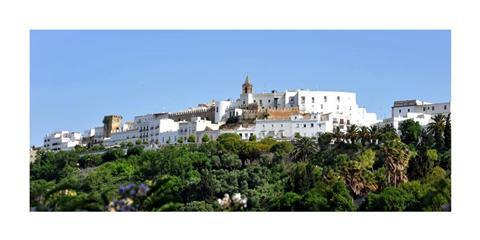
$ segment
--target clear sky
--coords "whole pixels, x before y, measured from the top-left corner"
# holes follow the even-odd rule
[[[55,130],[82,131],[102,125],[103,115],[118,114],[129,120],[138,115],[157,112],[182,110],[210,100],[235,99],[239,96],[242,84],[247,73],[254,86],[254,92],[281,91],[300,88],[315,90],[350,91],[357,93],[357,103],[382,119],[388,117],[394,100],[417,99],[432,102],[450,102],[451,82],[451,42],[450,31],[202,31],[55,31],[35,30],[30,32],[30,132],[32,145],[42,145],[44,135]]]

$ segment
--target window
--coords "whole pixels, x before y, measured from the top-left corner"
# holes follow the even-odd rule
[[[447,108],[447,105],[444,105],[444,110],[448,109]]]
[[[340,96],[337,96],[337,101],[340,101]]]
[[[315,103],[315,99],[316,98],[312,97],[312,103]]]
[[[282,128],[283,126],[283,124],[279,124],[281,125]]]
[[[239,136],[242,137],[242,133],[239,133]]]
[[[268,99],[268,103],[272,102],[270,101],[272,100]]]
[[[344,124],[344,119],[340,119],[340,124]]]
[[[410,112],[410,109],[408,107],[407,112]]]
[[[301,99],[301,104],[305,104],[305,96],[302,96]]]
[[[350,125],[350,120],[347,120],[347,125]]]
[[[432,107],[432,111],[434,111],[435,110],[433,105]]]
[[[311,128],[315,127],[314,126],[313,122],[312,124],[311,122]]]
[[[272,124],[272,129],[274,126],[274,124]]]
[[[339,105],[337,105],[337,110],[339,110]]]
[[[296,127],[299,128],[299,124],[296,124]]]
[[[218,114],[219,109],[220,108],[216,107],[216,111]]]
[[[303,127],[306,128],[306,124],[304,124]]]
[[[321,104],[321,109],[323,109],[323,104]]]
[[[401,113],[401,109],[399,109],[399,113]]]
[[[262,104],[262,100],[259,100],[260,106]]]
[[[256,100],[254,100],[254,103],[256,103]]]
[[[324,96],[324,102],[327,102],[327,96]]]
[[[426,109],[427,108],[423,107],[423,111],[426,111]]]
[[[245,105],[245,101],[243,101],[244,106]]]
[[[294,97],[290,97],[290,102],[293,103],[294,101]]]

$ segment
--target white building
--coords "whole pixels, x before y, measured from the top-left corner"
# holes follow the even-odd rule
[[[383,121],[377,124],[377,125],[381,127],[387,125],[387,124],[391,125],[396,129],[398,129],[401,122],[408,119],[412,119],[417,122],[422,126],[425,126],[432,122],[432,117],[439,114],[448,115],[450,112],[450,103],[431,103],[423,101],[417,100],[404,100],[402,101],[394,101],[394,105],[390,108],[392,109],[391,118],[384,119]]]
[[[283,92],[272,91],[271,93],[253,93],[253,86],[247,76],[245,82],[242,86],[242,91],[240,97],[225,112],[226,115],[218,116],[225,118],[242,115],[242,111],[247,108],[249,104],[256,104],[259,109],[284,109],[293,108],[298,109],[300,113],[320,114],[335,113],[341,114],[347,116],[351,119],[352,123],[361,126],[369,126],[379,122],[375,113],[368,113],[365,108],[359,107],[356,101],[356,94],[351,92],[321,91],[315,91],[299,89],[297,90],[290,90]],[[221,115],[223,111],[218,114]]]
[[[442,114],[447,116],[450,112],[450,102],[442,103],[431,103],[423,101],[417,100],[403,100],[401,101],[394,101],[394,104],[392,108],[392,117],[397,118],[399,117],[406,118],[408,113],[417,113],[433,115]]]
[[[214,123],[220,123],[225,121],[226,120],[224,116],[226,115],[227,111],[230,107],[232,103],[230,100],[227,100],[223,101],[216,101],[215,104],[215,118]]]
[[[166,118],[158,119],[159,118],[154,118],[147,121],[143,121],[139,123],[136,120],[138,130],[139,138],[142,142],[146,142],[150,144],[161,144],[162,142],[166,142],[165,139],[166,136],[174,136],[176,142],[177,135],[178,137],[179,122],[175,122],[174,120]],[[171,134],[174,133],[174,135]]]
[[[271,137],[277,139],[293,139],[297,134],[303,137],[316,137],[320,133],[333,132],[334,128],[339,127],[341,131],[345,132],[348,126],[352,124],[350,117],[347,115],[343,115],[335,113],[323,114],[316,113],[318,114],[302,115],[301,114],[292,116],[288,119],[283,119],[279,120],[275,119],[257,119],[255,128],[256,134],[258,139],[262,139],[267,137]]]
[[[62,151],[70,150],[81,143],[82,138],[80,133],[78,132],[61,131],[57,131],[45,136],[44,141],[44,148],[50,150],[57,151],[61,150]]]
[[[192,116],[191,121],[185,121],[179,122],[179,127],[178,131],[180,139],[182,137],[185,143],[188,139],[188,137],[192,135],[196,137],[196,142],[201,142],[201,136],[197,136],[197,132],[212,131],[218,130],[220,125],[204,119],[202,119],[199,117],[193,117]]]
[[[110,146],[119,145],[122,143],[134,143],[138,140],[139,133],[137,129],[131,129],[129,130],[123,131],[119,131],[112,133],[110,138],[105,138],[103,142],[105,146]]]
[[[256,135],[257,137],[256,126],[254,125],[252,126],[246,126],[248,127],[240,126],[235,129],[228,129],[222,130],[221,129],[220,134],[231,133],[237,134],[240,136],[241,140],[248,140],[254,135]]]

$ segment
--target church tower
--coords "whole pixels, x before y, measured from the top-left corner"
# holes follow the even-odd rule
[[[242,91],[240,96],[240,100],[242,105],[245,106],[254,102],[253,99],[253,86],[250,81],[248,75],[247,75],[244,83],[242,86]]]
[[[253,93],[253,86],[250,82],[248,75],[247,74],[244,84],[242,86],[242,94],[249,94]]]

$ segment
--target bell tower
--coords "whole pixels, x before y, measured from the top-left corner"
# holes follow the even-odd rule
[[[252,94],[253,92],[253,86],[250,82],[248,75],[247,74],[244,84],[242,86],[242,94]]]
[[[240,96],[240,100],[242,105],[245,106],[254,102],[253,97],[253,86],[250,81],[248,76],[247,74],[245,81],[242,86],[242,91]]]

